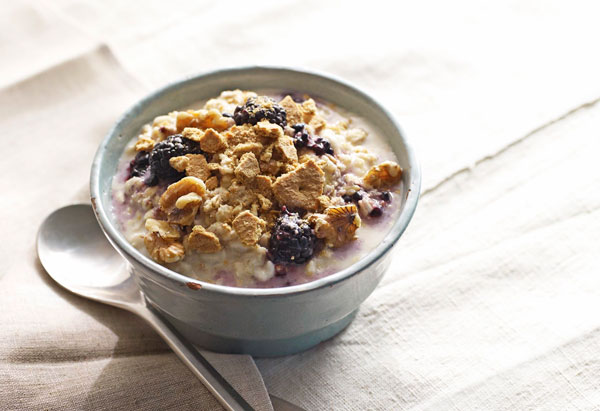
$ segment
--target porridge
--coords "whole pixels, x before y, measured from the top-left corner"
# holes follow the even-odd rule
[[[142,253],[170,269],[196,279],[217,284],[244,287],[280,287],[304,283],[332,274],[357,262],[381,242],[394,221],[402,202],[401,168],[387,142],[365,121],[330,104],[315,101],[307,95],[269,93],[236,90],[226,91],[196,108],[172,112],[157,117],[140,131],[125,148],[112,184],[113,212],[127,240]]]

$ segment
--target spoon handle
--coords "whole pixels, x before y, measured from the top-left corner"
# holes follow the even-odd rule
[[[226,410],[234,411],[247,410],[254,410],[241,396],[219,373],[194,346],[187,341],[158,311],[149,304],[147,304],[136,313],[149,323],[167,343],[170,347],[216,398]]]

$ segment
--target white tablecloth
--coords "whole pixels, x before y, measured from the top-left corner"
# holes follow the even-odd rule
[[[1,130],[0,195],[2,244],[0,255],[0,409],[220,409],[219,405],[148,327],[130,314],[69,295],[48,279],[35,254],[35,235],[43,217],[59,206],[87,200],[89,166],[98,143],[121,112],[153,89],[188,74],[233,65],[270,64],[309,67],[343,77],[376,96],[397,115],[421,162],[424,178],[422,198],[414,219],[395,250],[392,268],[349,328],[335,338],[299,355],[272,359],[211,355],[211,360],[257,409],[270,410],[267,390],[308,409],[492,410],[600,410],[600,241],[600,101],[599,8],[592,2],[541,1],[481,2],[474,1],[376,2],[272,1],[250,2],[142,2],[49,0],[38,2],[3,2],[0,12],[0,119]]]

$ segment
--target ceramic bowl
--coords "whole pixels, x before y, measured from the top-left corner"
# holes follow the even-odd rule
[[[255,356],[276,356],[294,353],[311,347],[335,335],[352,321],[360,304],[369,296],[381,279],[389,265],[392,248],[406,228],[415,210],[420,191],[420,171],[413,152],[393,116],[372,98],[345,82],[328,75],[303,70],[274,67],[244,67],[209,72],[173,83],[144,98],[123,115],[105,137],[96,154],[91,171],[91,198],[99,224],[114,247],[130,264],[132,272],[150,304],[159,309],[179,331],[197,346],[219,352],[249,354]],[[128,243],[118,228],[117,222],[111,211],[111,182],[116,171],[119,158],[127,142],[138,133],[141,127],[158,115],[186,107],[219,94],[222,90],[235,89],[273,89],[285,91],[299,91],[335,104],[369,120],[389,142],[403,169],[403,204],[390,232],[368,255],[355,264],[337,273],[309,283],[281,288],[263,289],[239,288],[205,283],[174,272],[146,257]]]

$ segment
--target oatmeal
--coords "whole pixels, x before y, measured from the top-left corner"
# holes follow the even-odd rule
[[[356,262],[379,244],[391,226],[402,202],[402,171],[387,143],[364,121],[331,105],[314,102],[313,98],[235,90],[223,92],[197,109],[175,111],[155,118],[151,124],[145,125],[126,147],[113,180],[113,211],[127,240],[143,253],[162,265],[187,276],[212,283],[244,287],[278,287],[303,283],[332,274]]]

